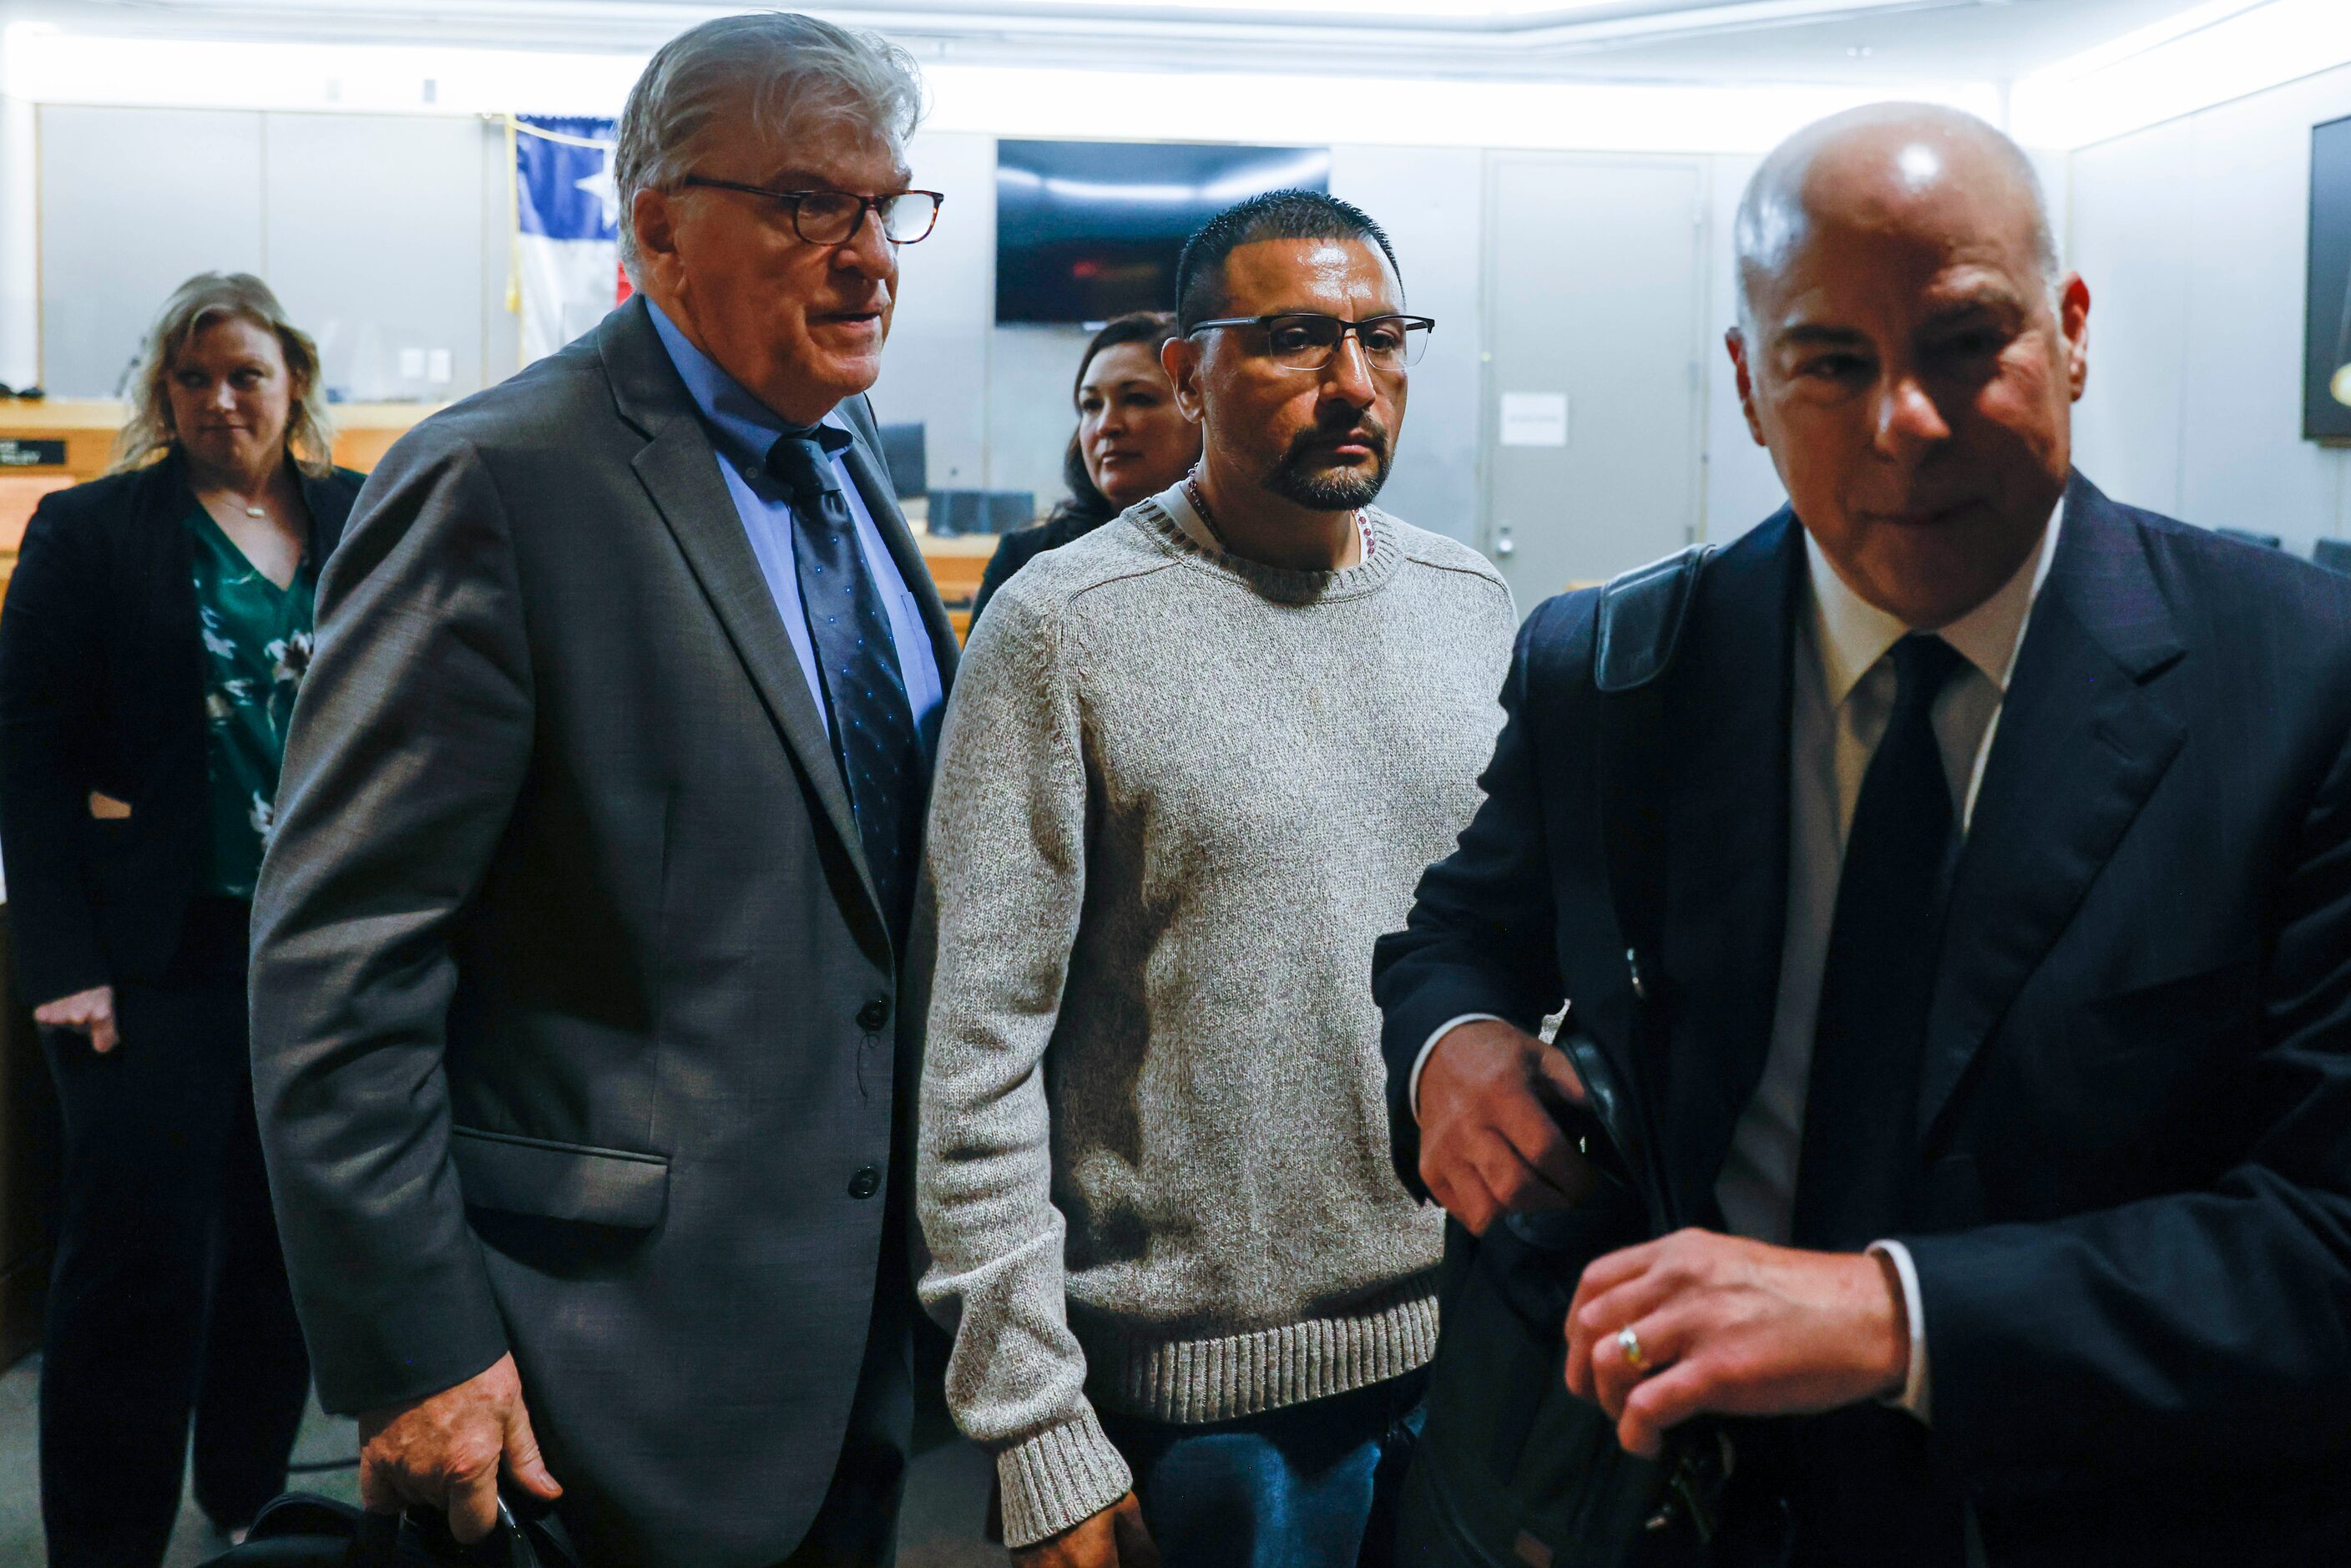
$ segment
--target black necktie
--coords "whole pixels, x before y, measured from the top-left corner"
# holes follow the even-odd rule
[[[849,443],[848,434],[820,425],[806,436],[785,436],[769,451],[768,468],[792,490],[794,558],[804,612],[829,707],[835,758],[851,798],[868,863],[893,936],[904,938],[909,914],[925,785],[922,750],[883,599],[858,544],[853,518],[832,466],[830,453]]]
[[[1793,1215],[1792,1239],[1798,1246],[1852,1251],[1885,1236],[1897,1220],[1916,1145],[1916,1117],[1921,1058],[1940,948],[1945,877],[1954,834],[1951,797],[1932,720],[1934,699],[1961,659],[1939,636],[1912,633],[1891,650],[1898,683],[1892,715],[1865,776],[1845,848],[1820,995]]]

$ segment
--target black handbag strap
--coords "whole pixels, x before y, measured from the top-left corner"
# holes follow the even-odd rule
[[[1597,736],[1600,821],[1611,892],[1633,995],[1634,1057],[1644,1069],[1661,1060],[1667,1019],[1660,955],[1667,891],[1666,675],[1678,653],[1703,570],[1714,547],[1694,545],[1666,559],[1619,576],[1603,589],[1595,617],[1593,680],[1599,695]],[[1682,1223],[1670,1185],[1656,1164],[1662,1153],[1652,1109],[1655,1097],[1636,1082],[1626,1086],[1648,1162],[1652,1219],[1660,1235]]]

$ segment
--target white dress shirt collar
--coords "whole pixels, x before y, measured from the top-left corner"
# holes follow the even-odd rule
[[[1841,707],[1854,688],[1896,642],[1914,629],[1864,599],[1841,577],[1808,530],[1804,539],[1812,593],[1814,640],[1822,662],[1830,709]],[[1987,600],[1938,631],[1940,635],[2003,694],[2033,604],[2053,559],[2064,507],[2062,499],[2032,551],[2009,580]]]

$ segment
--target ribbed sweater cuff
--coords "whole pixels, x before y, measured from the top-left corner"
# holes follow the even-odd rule
[[[1006,1546],[1015,1549],[1030,1545],[1071,1528],[1115,1503],[1133,1489],[1128,1465],[1105,1435],[1090,1406],[1075,1419],[1033,1436],[998,1454]]]

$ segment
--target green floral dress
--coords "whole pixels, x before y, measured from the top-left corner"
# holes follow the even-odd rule
[[[292,707],[310,658],[315,609],[315,570],[306,557],[290,585],[282,589],[260,571],[200,505],[183,522],[192,541],[193,577],[202,632],[211,822],[209,892],[250,900],[274,825],[274,805]]]

